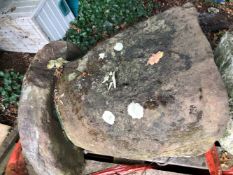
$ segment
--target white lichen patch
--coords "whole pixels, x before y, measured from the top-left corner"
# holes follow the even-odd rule
[[[30,86],[27,86],[23,87],[21,95],[21,98],[23,101],[28,100],[29,95],[32,91],[32,87]]]
[[[116,90],[116,81],[115,72],[113,72],[112,75],[112,80],[113,86]]]
[[[114,49],[116,51],[121,51],[123,48],[123,44],[119,42],[115,44]]]
[[[113,85],[113,81],[112,83],[111,81],[108,87],[108,92],[110,90]]]
[[[60,98],[64,97],[65,94],[64,93],[60,95]]]
[[[103,83],[108,83],[108,89],[109,91],[112,87],[115,88],[116,88],[117,84],[116,85],[116,80],[115,71],[111,72],[110,72],[106,75],[105,76],[102,82]]]
[[[72,81],[73,80],[77,77],[77,73],[73,72],[74,73],[70,73],[68,76],[68,81]]]
[[[108,82],[110,78],[109,74],[107,74],[106,76],[105,74],[104,80],[101,82],[104,83]]]
[[[104,111],[103,116],[102,114],[102,119],[107,123],[110,125],[113,125],[115,121],[115,117],[112,112],[108,111]]]
[[[99,55],[99,59],[104,59],[106,55],[104,54],[106,53],[100,53]]]
[[[135,103],[133,102],[129,104],[127,109],[128,113],[128,115],[129,115],[134,119],[141,119],[143,117],[144,113],[144,109],[139,103]]]
[[[80,72],[84,72],[85,71],[87,67],[88,57],[86,57],[84,58],[80,60],[79,59],[79,63],[78,66],[76,70],[78,70]]]

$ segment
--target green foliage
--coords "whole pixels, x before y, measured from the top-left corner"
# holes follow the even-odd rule
[[[217,6],[221,4],[221,3],[216,2],[218,1],[210,0],[204,0],[204,2],[208,4]],[[233,0],[225,0],[225,2],[233,2]]]
[[[1,102],[0,102],[6,109],[8,105],[11,104],[17,104],[17,102],[18,102],[21,90],[21,85],[23,77],[20,73],[12,71],[0,71],[0,92]]]
[[[66,40],[78,45],[83,51],[87,51],[90,47],[95,45],[98,41],[102,39],[110,36],[120,30],[122,24],[127,25],[134,23],[140,19],[148,16],[152,15],[154,8],[159,6],[152,1],[154,0],[149,0],[145,1],[141,0],[79,0],[80,4],[79,15],[76,20],[72,22],[72,26],[76,26],[68,30],[65,39]]]
[[[208,5],[206,6],[211,6],[216,7],[220,4],[212,0],[204,0],[204,4]]]

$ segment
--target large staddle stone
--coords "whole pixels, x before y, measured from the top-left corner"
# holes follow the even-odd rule
[[[63,74],[58,81],[55,92],[56,106],[61,123],[69,139],[76,145],[95,153],[125,158],[151,160],[156,157],[167,156],[188,156],[201,154],[208,150],[222,135],[229,117],[228,100],[227,94],[222,80],[214,62],[212,50],[198,23],[196,10],[190,5],[173,8],[159,15],[150,18],[133,26],[111,38],[99,44],[85,55],[82,59],[69,63],[65,66]],[[162,56],[161,51],[165,55],[155,64],[147,64],[149,59],[153,54]],[[114,87],[114,77],[116,81],[116,87]],[[122,49],[119,43],[124,44]]]
[[[77,175],[81,174],[85,166],[84,155],[82,149],[76,147],[66,138],[57,118],[54,115],[53,95],[54,85],[54,70],[47,70],[47,63],[52,59],[62,57],[69,60],[79,53],[78,49],[72,45],[61,41],[55,41],[57,42],[52,42],[47,45],[36,54],[24,78],[20,102],[19,104],[18,121],[18,126],[20,137],[20,142],[22,145],[23,152],[29,163],[37,175]]]

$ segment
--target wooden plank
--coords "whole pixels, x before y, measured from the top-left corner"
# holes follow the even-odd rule
[[[17,127],[14,127],[13,129],[4,140],[0,146],[0,164],[1,164],[5,157],[8,153],[10,149],[14,146],[15,142],[19,139],[19,135],[18,132]]]
[[[0,123],[0,132],[1,130],[0,135],[0,145],[1,145],[8,134],[10,128],[11,127]]]

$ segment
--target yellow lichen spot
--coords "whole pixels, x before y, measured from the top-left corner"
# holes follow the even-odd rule
[[[50,60],[48,64],[47,63],[47,67],[48,69],[59,68],[63,67],[64,64],[68,63],[68,61],[60,57],[61,58],[59,58],[55,60]]]

